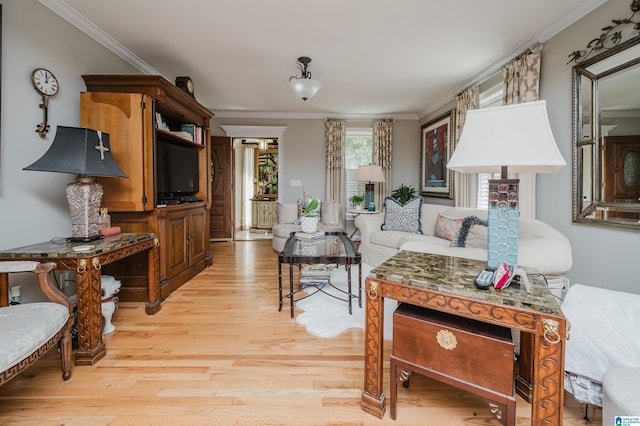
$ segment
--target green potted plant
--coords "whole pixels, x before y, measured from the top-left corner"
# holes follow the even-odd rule
[[[392,191],[391,197],[397,200],[400,204],[404,204],[415,197],[415,189],[411,185],[407,186],[408,185],[401,184],[398,188]]]
[[[300,217],[300,221],[303,232],[310,233],[316,232],[317,230],[320,202],[318,199],[310,199],[306,205],[304,211]]]
[[[365,197],[361,195],[356,194],[349,198],[350,203],[352,207],[353,207],[357,210],[361,210],[364,202],[365,201]]]

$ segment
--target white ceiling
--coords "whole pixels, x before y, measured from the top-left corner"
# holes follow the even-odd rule
[[[481,76],[498,70],[499,66],[534,43],[546,40],[607,0],[360,0],[39,0],[44,4],[110,48],[145,73],[157,73],[172,81],[180,74],[193,78],[198,101],[218,114],[256,113],[329,113],[348,116],[383,115],[419,117],[452,99],[453,95]],[[296,61],[299,56],[311,56],[310,72],[324,85],[315,97],[305,102],[294,97],[288,86],[289,77],[298,73]]]

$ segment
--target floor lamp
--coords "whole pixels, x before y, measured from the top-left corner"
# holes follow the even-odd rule
[[[370,209],[372,202],[375,206],[374,193],[374,182],[385,182],[385,178],[381,166],[369,164],[370,165],[359,165],[354,180],[360,182],[367,182],[365,185],[365,209]]]
[[[523,173],[548,173],[557,171],[566,164],[557,146],[549,123],[545,100],[468,111],[460,138],[453,154],[447,164],[447,168],[461,173],[501,173],[501,179],[489,179],[488,236],[488,245],[487,268],[493,270],[506,263],[511,271],[515,271],[518,265],[519,179],[508,179],[508,172]]]
[[[102,238],[99,230],[98,219],[103,193],[102,185],[95,180],[95,176],[108,177],[127,177],[115,161],[110,150],[109,135],[93,129],[58,126],[55,137],[49,150],[38,160],[23,170],[43,171],[69,173],[78,175],[75,182],[69,183],[66,190],[67,199],[71,216],[72,232],[69,242],[88,242]]]

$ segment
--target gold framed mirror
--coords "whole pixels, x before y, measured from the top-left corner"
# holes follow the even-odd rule
[[[591,50],[573,52],[571,62],[576,62],[573,68],[573,222],[626,229],[640,230],[640,90],[640,36],[636,27],[626,30],[632,36],[624,42],[625,26],[636,24],[632,19],[636,12],[632,3],[632,17],[625,20],[613,20],[614,25],[603,28],[604,33],[586,47]]]

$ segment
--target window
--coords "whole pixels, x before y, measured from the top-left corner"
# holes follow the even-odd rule
[[[501,82],[497,84],[493,84],[486,89],[480,88],[479,101],[479,108],[488,108],[502,105],[503,84]],[[485,210],[488,208],[488,181],[491,179],[495,179],[500,178],[500,173],[478,173],[477,178],[477,208]]]
[[[368,164],[372,163],[373,157],[373,128],[348,128],[346,129],[345,152],[345,158],[346,201],[349,206],[349,199],[354,195],[364,195],[365,189],[365,182],[358,182],[354,179],[359,165]]]

